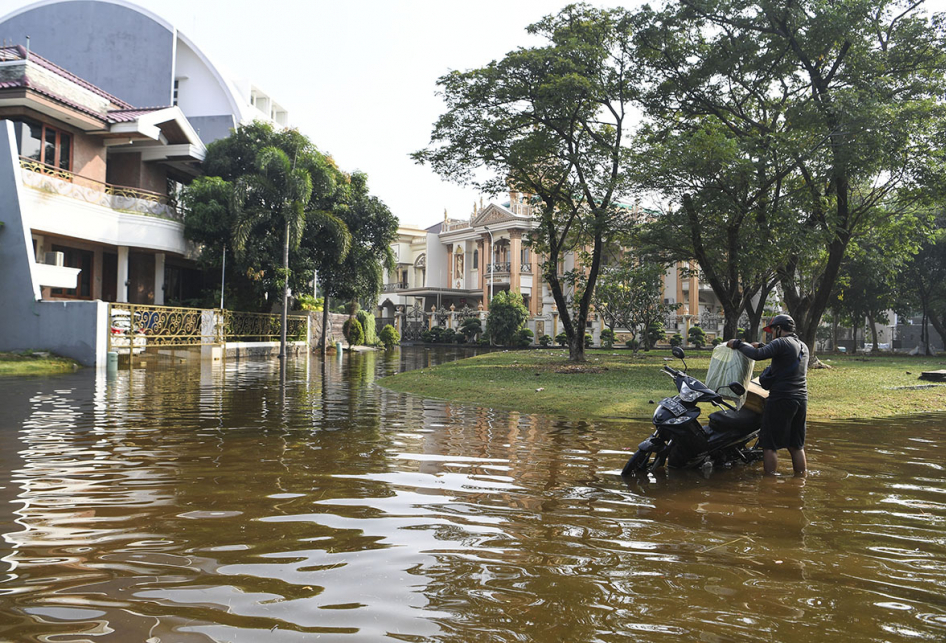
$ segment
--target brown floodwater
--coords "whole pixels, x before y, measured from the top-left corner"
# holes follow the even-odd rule
[[[618,475],[632,448],[651,431],[646,423],[584,423],[426,400],[381,389],[377,377],[463,355],[407,347],[398,354],[371,353],[290,362],[284,387],[274,361],[229,361],[224,365],[178,365],[122,371],[111,377],[90,370],[49,379],[0,379],[0,642],[124,642],[481,641],[909,641],[946,641],[946,417],[809,425],[809,477],[762,478],[760,464],[713,472],[665,472],[628,482]]]

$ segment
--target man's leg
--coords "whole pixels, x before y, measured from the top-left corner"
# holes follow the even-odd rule
[[[805,475],[807,468],[807,462],[804,448],[797,448],[789,447],[789,451],[792,459],[793,470],[796,475]]]
[[[764,448],[763,451],[763,461],[764,471],[766,475],[775,475],[778,467],[777,450]]]

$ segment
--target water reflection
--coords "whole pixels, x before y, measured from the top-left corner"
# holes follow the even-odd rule
[[[490,641],[546,640],[603,641],[697,638],[704,641],[809,639],[940,640],[946,635],[946,493],[943,419],[812,426],[809,478],[762,478],[757,467],[712,473],[673,472],[626,482],[617,475],[628,451],[648,431],[645,425],[571,423],[416,398],[379,389],[376,377],[459,356],[419,349],[289,361],[282,380],[278,362],[181,363],[119,372],[113,379],[85,372],[49,380],[0,381],[0,398],[7,412],[0,424],[0,641],[308,641],[319,635],[329,640]]]

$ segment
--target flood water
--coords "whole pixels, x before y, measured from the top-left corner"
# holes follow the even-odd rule
[[[400,354],[369,353],[291,361],[284,388],[274,361],[238,361],[122,371],[112,378],[91,370],[49,379],[0,380],[0,642],[112,642],[493,641],[946,641],[946,417],[809,426],[809,478],[761,478],[761,464],[711,473],[671,472],[627,483],[618,475],[632,448],[650,432],[647,423],[589,424],[425,400],[380,389],[378,376],[460,356],[407,347]]]

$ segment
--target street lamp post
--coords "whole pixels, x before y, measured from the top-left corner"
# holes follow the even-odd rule
[[[484,226],[484,228],[490,236],[490,249],[488,265],[490,274],[489,289],[489,299],[491,303],[493,295],[493,288],[494,270],[495,266],[493,265],[494,247],[493,233],[488,226]]]

